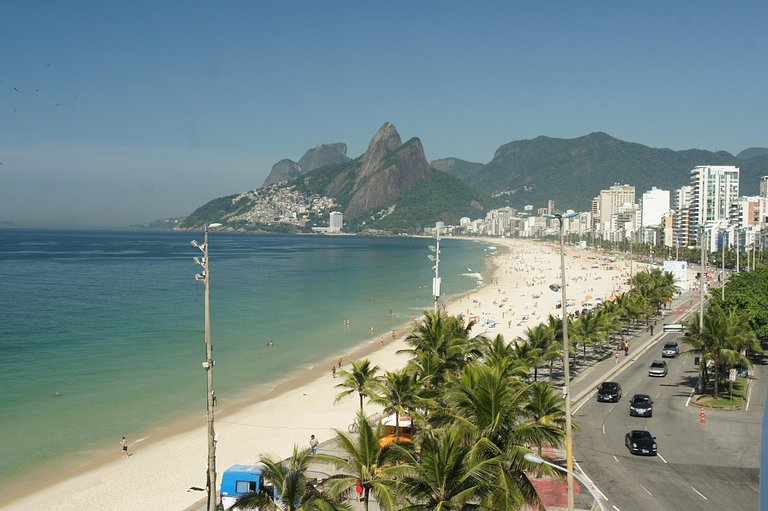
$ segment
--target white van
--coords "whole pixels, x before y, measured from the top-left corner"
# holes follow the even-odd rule
[[[685,328],[683,324],[676,323],[674,324],[664,324],[663,327],[663,332],[685,333]]]

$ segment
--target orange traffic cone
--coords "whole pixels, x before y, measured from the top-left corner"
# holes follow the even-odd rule
[[[700,423],[704,424],[705,422],[706,424],[705,413],[704,409],[702,406],[700,409]]]

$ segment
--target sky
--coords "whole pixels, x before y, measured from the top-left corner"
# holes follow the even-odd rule
[[[319,143],[346,142],[350,158],[360,156],[383,123],[392,122],[404,140],[420,137],[428,160],[450,156],[486,164],[503,143],[540,136],[573,138],[600,131],[626,141],[674,149],[724,150],[735,154],[749,147],[768,145],[768,2],[731,2],[700,0],[625,2],[390,0],[385,2],[347,1],[77,1],[5,0],[0,3],[0,220],[22,227],[61,227],[110,228],[187,215],[211,199],[259,188],[275,163],[286,157],[295,161]]]

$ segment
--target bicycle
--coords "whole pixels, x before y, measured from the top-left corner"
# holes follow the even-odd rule
[[[348,432],[351,433],[358,433],[359,429],[359,424],[356,418],[348,427]]]

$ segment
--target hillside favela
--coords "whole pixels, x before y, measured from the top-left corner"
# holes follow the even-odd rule
[[[0,511],[768,511],[768,420],[768,135],[766,2],[732,4],[707,0],[654,3],[386,2],[85,2],[5,2],[0,9],[3,64],[0,68],[0,332]]]

